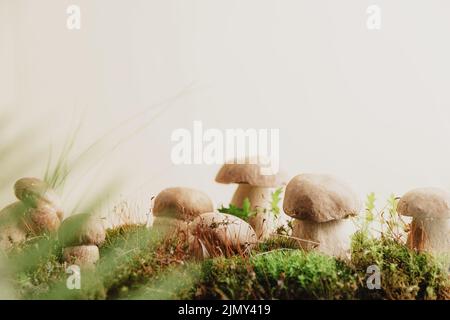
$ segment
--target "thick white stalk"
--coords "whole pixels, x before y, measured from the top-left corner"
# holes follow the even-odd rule
[[[301,239],[300,244],[304,250],[317,250],[320,252],[333,256],[343,258],[350,258],[351,237],[356,232],[356,226],[353,221],[349,219],[335,220],[321,223],[305,220],[301,220],[295,219],[293,222],[293,227],[292,236]]]

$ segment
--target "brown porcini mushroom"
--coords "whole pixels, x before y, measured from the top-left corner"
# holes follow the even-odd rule
[[[243,220],[235,216],[217,212],[208,212],[199,216],[189,224],[189,232],[191,236],[190,241],[190,248],[196,257],[203,258],[221,255],[229,256],[235,254],[244,254],[258,241],[255,233],[251,226]]]
[[[345,258],[349,255],[351,240],[351,235],[356,231],[355,224],[348,218],[357,215],[360,209],[360,203],[356,195],[346,184],[335,178],[329,175],[311,174],[300,174],[293,178],[288,184],[286,188],[283,206],[285,213],[294,218],[292,235],[300,239],[301,245],[304,249],[308,250],[315,248],[319,251],[333,256]]]
[[[450,193],[444,190],[437,188],[417,188],[408,192],[400,198],[397,206],[397,210],[401,215],[408,216],[413,218],[408,236],[407,244],[411,249],[415,249],[419,251],[426,251],[434,253],[439,253],[450,254]]]

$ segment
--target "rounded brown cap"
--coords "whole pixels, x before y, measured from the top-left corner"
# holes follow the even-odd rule
[[[228,162],[223,165],[216,176],[215,182],[228,184],[232,183],[241,184],[249,184],[253,186],[266,187],[270,188],[280,186],[282,183],[282,179],[281,175],[272,171],[269,164],[265,165],[267,162],[254,157],[250,157],[245,159]]]
[[[285,191],[285,196],[283,206],[285,212],[291,217],[302,220],[310,220],[316,222],[324,222],[341,219],[358,214],[360,209],[360,202],[354,192],[344,183],[329,175],[313,174],[300,174],[293,178],[288,184]]]
[[[152,211],[155,217],[163,217],[173,218],[181,220],[191,220],[202,213],[209,212],[214,210],[212,201],[204,192],[191,188],[177,187],[172,188],[168,188],[160,192],[155,199]]]
[[[244,250],[253,245],[257,242],[257,237],[252,227],[245,221],[235,216],[227,214],[215,212],[209,212],[199,216],[189,224],[189,230],[194,240],[191,241],[191,249],[198,251],[201,249],[205,257],[205,250],[208,256],[217,256],[219,253],[227,255],[246,251]]]
[[[406,193],[399,201],[397,208],[398,213],[407,216],[422,218],[450,218],[450,193],[445,190],[437,188],[417,188]]]
[[[3,224],[8,224],[22,222],[23,219],[25,214],[29,208],[28,206],[19,201],[17,201],[7,206],[1,210],[0,211],[0,225]]]
[[[56,210],[53,206],[47,204],[45,205],[41,205],[36,208],[29,208],[26,213],[24,217],[24,223],[27,229],[31,231],[36,234],[39,234],[47,232],[52,232],[57,231],[61,223]]]
[[[64,261],[70,264],[74,264],[83,267],[93,267],[98,260],[100,256],[98,247],[95,245],[84,245],[80,246],[66,247],[63,252],[63,257]]]
[[[22,201],[27,205],[31,207],[36,208],[42,205],[51,205],[56,209],[56,213],[61,221],[63,218],[63,212],[61,208],[60,200],[58,196],[54,190],[45,182],[39,179],[35,178],[21,178],[15,183],[14,187],[14,191],[17,198]]]
[[[104,243],[106,236],[105,230],[103,226],[102,221],[98,218],[89,214],[78,214],[69,217],[62,222],[58,234],[59,239],[63,246],[99,245]]]

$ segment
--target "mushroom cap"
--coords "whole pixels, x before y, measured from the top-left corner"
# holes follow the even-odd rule
[[[360,202],[356,195],[351,188],[341,181],[329,175],[315,174],[301,174],[294,177],[287,185],[283,205],[284,211],[291,217],[302,220],[310,220],[316,222],[326,222],[341,219],[358,214],[361,206]]]
[[[398,203],[397,210],[402,215],[420,218],[450,218],[450,193],[445,190],[437,188],[418,188],[410,191],[401,197]]]
[[[25,214],[29,208],[28,206],[19,201],[17,201],[7,206],[1,210],[0,211],[0,224],[5,224],[14,222],[15,223],[22,221]]]
[[[73,264],[84,267],[93,267],[98,260],[100,256],[98,247],[95,245],[83,245],[70,247],[65,248],[63,252],[63,257],[64,261],[70,264]]]
[[[101,245],[105,241],[106,235],[102,222],[99,218],[89,214],[76,214],[65,219],[61,225],[58,234],[59,239],[64,246]]]
[[[252,227],[245,221],[235,216],[227,214],[215,212],[208,212],[199,216],[190,223],[189,228],[190,234],[196,239],[201,241],[208,251],[214,251],[221,247],[221,252],[226,254],[238,251],[244,251],[247,247],[251,246],[257,242],[257,237]]]
[[[26,213],[24,219],[25,226],[30,229],[33,233],[38,234],[57,231],[60,226],[61,222],[54,207],[48,204],[44,204],[46,205],[41,205],[36,208],[29,208]]]
[[[35,178],[22,178],[15,182],[14,191],[17,198],[22,201],[29,206],[36,208],[42,205],[48,204],[54,206],[57,214],[60,220],[64,219],[63,218],[63,211],[61,207],[60,199],[54,190],[45,182],[39,179]]]
[[[175,187],[173,188],[168,188],[160,192],[155,199],[152,211],[155,217],[165,217],[183,220],[191,220],[202,213],[214,211],[213,203],[210,198],[203,192],[192,188]]]
[[[216,175],[215,181],[219,183],[228,184],[232,183],[243,184],[249,184],[253,186],[264,187],[276,187],[282,185],[282,179],[281,174],[273,172],[270,168],[270,165],[263,165],[271,162],[266,161],[262,158],[249,157],[249,158],[231,161],[224,164]],[[263,170],[269,171],[263,174]]]

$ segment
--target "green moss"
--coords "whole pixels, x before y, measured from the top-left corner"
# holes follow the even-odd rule
[[[262,299],[340,299],[351,298],[357,283],[351,269],[344,264],[329,257],[314,253],[308,254],[300,250],[278,250],[254,256],[248,259],[237,257],[230,259],[220,258],[204,262],[202,268],[202,278],[199,284],[200,289],[197,293],[196,298]]]
[[[448,299],[448,292],[450,284],[447,272],[443,264],[436,258],[426,253],[418,253],[391,239],[384,237],[380,239],[369,238],[366,234],[359,232],[354,235],[352,243],[352,263],[357,271],[361,274],[364,274],[368,266],[375,265],[379,268],[381,274],[382,290],[368,290],[366,286],[361,286],[359,294],[361,298],[413,299]]]
[[[101,258],[94,270],[81,270],[82,290],[68,290],[66,284],[68,275],[61,259],[62,248],[56,239],[48,236],[30,240],[15,249],[10,255],[10,259],[15,268],[16,287],[22,298],[31,299],[173,299],[375,299],[449,299],[450,286],[447,272],[435,257],[428,254],[411,251],[402,244],[388,238],[373,239],[362,233],[357,233],[352,240],[352,260],[344,261],[313,252],[307,253],[299,249],[295,239],[281,237],[265,241],[254,248],[251,255],[246,257],[237,256],[194,261],[189,255],[186,242],[178,237],[167,237],[166,233],[132,225],[108,230],[105,244],[100,249]],[[369,265],[377,265],[381,272],[381,290],[368,290],[366,270]]]
[[[283,250],[278,249],[265,253],[261,253],[249,258],[235,257],[230,259],[220,258],[205,261],[202,265],[202,274],[195,297],[200,298],[261,299],[448,299],[450,285],[447,272],[437,259],[428,254],[411,251],[403,245],[388,239],[377,240],[368,238],[362,234],[357,234],[354,239],[352,260],[345,262],[313,252],[309,253],[290,248]],[[370,265],[377,265],[381,273],[381,290],[368,290],[366,282],[367,278],[366,271]],[[273,241],[262,245],[274,246]]]
[[[172,237],[167,238],[165,233],[158,230],[150,230],[142,226],[126,226],[110,230],[108,232],[105,246],[101,250],[101,258],[97,267],[97,271],[101,276],[105,285],[108,299],[121,298],[126,298],[136,294],[136,291],[138,291],[163,277],[166,270],[174,266],[179,266],[184,264],[184,260],[188,259],[186,247],[186,244],[179,239]]]

